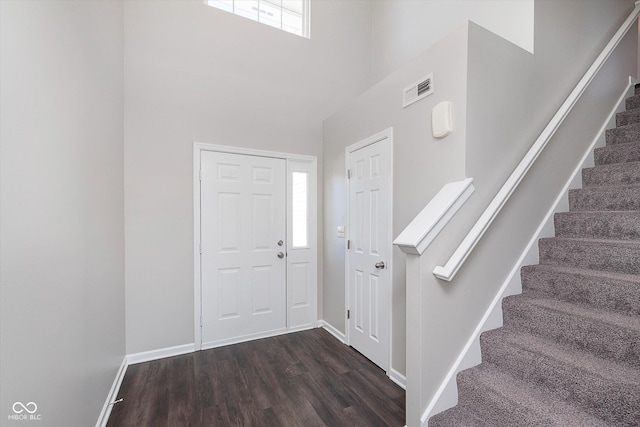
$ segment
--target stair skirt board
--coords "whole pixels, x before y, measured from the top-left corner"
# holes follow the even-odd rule
[[[523,252],[457,359],[452,366],[435,395],[421,416],[421,425],[427,426],[430,418],[458,404],[458,382],[464,370],[481,364],[481,355],[480,334],[503,326],[502,300],[508,296],[522,294],[521,270],[539,263],[539,255],[538,240],[546,238],[552,238],[556,236],[554,225],[567,220],[563,216],[569,212],[569,194],[583,186],[583,181],[590,185],[601,179],[608,179],[604,175],[621,174],[616,172],[609,174],[605,171],[593,171],[595,164],[601,165],[640,161],[640,142],[637,147],[626,147],[626,152],[619,143],[606,145],[606,136],[611,128],[616,126],[616,122],[628,124],[634,120],[634,114],[625,110],[637,80],[629,76],[629,84],[621,95],[615,107],[610,113],[584,155],[578,167],[574,171]],[[463,410],[447,418],[449,425],[464,425],[474,417]],[[597,232],[606,233],[602,226]],[[492,423],[496,424],[500,420],[493,420]],[[640,118],[640,108],[636,116]],[[629,215],[636,214],[631,211]]]

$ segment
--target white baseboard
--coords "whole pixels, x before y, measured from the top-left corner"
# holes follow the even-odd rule
[[[191,353],[195,351],[195,344],[191,343],[192,344],[187,344],[137,353],[127,355],[127,361],[128,365],[151,361],[169,357]]]
[[[391,368],[388,376],[392,381],[405,390],[406,390],[406,377],[393,368]]]
[[[343,343],[346,343],[346,339],[345,334],[341,332],[335,327],[329,323],[323,320],[319,320],[318,323],[318,327],[322,327],[330,333],[336,338]]]
[[[289,327],[289,330],[288,328],[287,333],[293,333],[308,330],[318,327],[312,324],[306,324],[308,325],[301,326]]]
[[[103,406],[102,410],[97,420],[96,427],[105,427],[109,418],[110,412],[111,414],[112,404],[117,398],[120,387],[128,366],[127,360],[127,356],[125,356],[117,373],[111,388]]]
[[[447,374],[433,398],[421,416],[421,425],[426,426],[430,417],[456,405],[458,400],[456,377],[459,372],[481,363],[481,356],[479,338],[481,333],[493,329],[503,326],[501,300],[507,296],[522,293],[520,274],[521,267],[539,263],[538,240],[545,237],[551,237],[555,236],[554,223],[554,217],[555,213],[568,211],[568,189],[581,187],[581,172],[583,168],[593,166],[593,148],[604,145],[606,129],[615,126],[615,113],[624,110],[624,103],[629,91],[637,81],[630,76],[628,85],[615,106],[611,111],[579,163],[568,179],[549,210],[531,238],[518,260],[504,282],[450,370]]]
[[[280,328],[274,330],[241,336],[202,344],[201,350],[205,350],[236,344],[267,338],[287,334],[293,331],[286,328]]]

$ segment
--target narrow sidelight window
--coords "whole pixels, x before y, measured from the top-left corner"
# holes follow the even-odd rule
[[[308,172],[292,172],[292,243],[294,248],[299,247],[308,247],[308,241]]]

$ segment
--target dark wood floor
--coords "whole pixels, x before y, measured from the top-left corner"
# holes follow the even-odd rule
[[[385,376],[384,372],[358,352],[340,342],[323,329],[315,329],[149,362],[129,366],[117,397],[125,399],[113,407],[107,427],[130,426],[176,427],[191,426],[405,426],[405,392]]]

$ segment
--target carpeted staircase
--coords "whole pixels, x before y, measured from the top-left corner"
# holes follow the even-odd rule
[[[481,334],[482,364],[459,373],[458,378],[459,405],[429,419],[429,427],[486,426],[640,426],[640,85],[636,85],[635,96],[626,99],[626,111],[616,115],[616,128],[606,131],[607,146],[594,150],[596,167],[583,169],[583,188],[569,191],[570,212],[555,215],[556,237],[540,239],[539,243],[540,265],[525,266],[521,272],[523,293],[503,299],[504,327]]]

